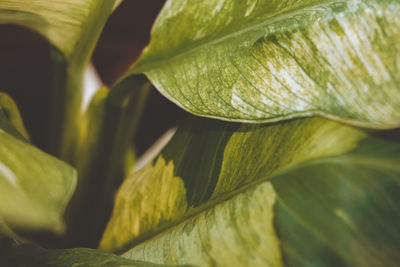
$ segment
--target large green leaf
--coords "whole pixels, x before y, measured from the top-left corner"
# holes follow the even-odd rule
[[[259,122],[268,122],[316,114],[366,127],[387,128],[400,126],[400,82],[400,23],[399,19],[400,5],[399,0],[295,0],[291,1],[269,0],[208,0],[168,0],[153,27],[151,42],[127,74],[144,72],[160,91],[164,95],[183,108],[197,115],[232,121]]]
[[[168,145],[155,160],[125,180],[117,195],[113,214],[102,240],[100,249],[121,251],[167,228],[232,196],[254,184],[264,180],[298,162],[327,155],[339,154],[352,149],[360,138],[364,137],[364,133],[357,129],[324,119],[317,118],[296,120],[285,123],[269,125],[243,125],[196,118],[180,128]]]
[[[311,160],[296,165],[275,176],[270,180],[257,185],[210,209],[191,218],[148,241],[135,247],[124,255],[129,258],[164,263],[189,263],[201,266],[373,266],[397,266],[400,261],[400,209],[398,204],[400,200],[400,142],[385,141],[371,138],[363,141],[355,151],[342,155]]]
[[[15,105],[7,95],[0,94],[0,103],[7,108],[0,107],[0,222],[11,227],[23,228],[41,230],[50,230],[61,233],[64,229],[64,225],[62,215],[67,203],[71,197],[76,185],[76,174],[75,170],[63,162],[41,151],[28,143],[23,135],[18,132],[18,129],[24,129]],[[12,118],[11,122],[7,119]]]
[[[50,250],[31,245],[21,245],[19,246],[7,240],[1,240],[0,249],[1,262],[2,266],[13,266],[36,267],[68,267],[72,266],[77,267],[134,267],[148,267],[167,266],[165,265],[155,264],[139,261],[131,260],[109,253],[103,252],[93,249],[85,248],[63,249]]]

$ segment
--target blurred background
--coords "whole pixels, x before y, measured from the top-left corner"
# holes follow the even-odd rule
[[[51,91],[52,66],[50,58],[50,46],[46,40],[37,34],[21,27],[10,25],[0,25],[0,90],[9,93],[15,100],[21,112],[26,126],[32,138],[33,143],[43,149],[47,140],[47,130],[49,126]],[[165,0],[151,0],[147,1],[125,0],[114,12],[109,19],[102,33],[92,58],[94,66],[102,82],[109,86],[113,84],[135,60],[149,41],[151,28]],[[167,130],[185,117],[186,113],[159,94],[156,90],[152,87],[144,113],[133,142],[139,156],[156,140]]]

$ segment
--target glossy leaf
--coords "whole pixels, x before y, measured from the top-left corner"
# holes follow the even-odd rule
[[[2,265],[9,266],[39,267],[68,267],[72,266],[77,267],[123,267],[150,267],[165,266],[167,265],[154,264],[140,261],[130,260],[111,253],[102,252],[94,249],[84,248],[60,249],[50,250],[31,245],[21,245],[19,246],[6,240],[2,240],[2,245],[0,248],[0,253],[2,261]]]
[[[144,72],[163,95],[186,110],[198,115],[231,121],[252,122],[269,122],[312,115],[320,115],[359,126],[377,128],[392,128],[400,125],[400,67],[399,63],[400,45],[400,3],[396,0],[359,0],[337,1],[308,0],[288,1],[254,0],[250,1],[234,0],[213,0],[209,1],[191,0],[168,0],[153,27],[151,42],[137,62],[133,65],[127,74]]]
[[[397,266],[400,259],[400,209],[398,205],[400,198],[400,143],[370,138],[363,141],[357,149],[347,154],[310,160],[296,165],[274,176],[270,180],[257,185],[191,218],[153,238],[135,247],[123,256],[139,260],[150,260],[161,263],[189,263],[204,266],[365,266]]]
[[[56,232],[61,232],[65,229],[62,216],[67,203],[71,197],[76,185],[76,173],[74,169],[65,163],[41,151],[30,144],[26,140],[16,129],[22,127],[19,123],[21,122],[19,115],[16,109],[7,109],[8,117],[4,111],[4,108],[0,108],[0,222],[5,224],[11,227],[41,230],[50,230]],[[3,102],[9,98],[1,98],[3,105],[11,107],[13,102]],[[7,118],[12,118],[13,122],[18,122],[15,127]]]
[[[291,121],[286,123],[269,125],[242,125],[197,118],[180,128],[167,146],[154,161],[133,174],[125,180],[117,195],[113,213],[100,245],[100,249],[122,251],[193,215],[219,203],[244,190],[251,185],[267,179],[298,162],[327,155],[339,154],[354,148],[358,140],[364,137],[364,133],[357,129],[324,119],[316,118]]]

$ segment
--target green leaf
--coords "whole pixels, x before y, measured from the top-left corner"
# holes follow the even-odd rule
[[[79,122],[81,118],[81,111],[83,76],[100,33],[114,5],[115,0],[54,0],[50,1],[44,0],[0,0],[0,24],[14,24],[31,29],[46,38],[51,44],[51,54],[53,74],[51,84],[52,88],[50,130],[48,141],[45,145],[48,151],[69,162],[73,162],[76,148],[76,140],[79,130]]]
[[[197,115],[232,121],[249,122],[270,122],[312,115],[319,115],[359,126],[377,128],[392,128],[400,125],[400,82],[400,22],[397,17],[400,12],[400,2],[396,0],[354,0],[340,1],[304,0],[300,1],[242,0],[212,0],[208,1],[192,0],[168,0],[153,27],[150,43],[136,63],[131,68],[127,75],[144,72],[163,95],[186,110]]]
[[[164,263],[189,263],[204,266],[332,266],[397,266],[400,259],[400,209],[398,204],[400,200],[400,142],[386,141],[372,138],[363,141],[355,151],[342,155],[306,161],[284,171],[267,181],[250,188],[246,191],[189,219],[154,238],[135,247],[123,256],[129,258]]]
[[[317,118],[296,120],[281,124],[263,125],[255,125],[235,124],[205,119],[196,118],[181,127],[170,142],[155,160],[126,179],[117,194],[113,214],[101,241],[100,248],[106,250],[122,251],[195,214],[209,208],[259,182],[265,180],[295,164],[312,158],[343,153],[355,147],[358,140],[364,137],[364,133],[357,129],[324,119]]]
[[[0,253],[3,265],[8,266],[41,267],[68,267],[72,266],[77,267],[81,266],[84,267],[100,267],[104,266],[111,267],[117,267],[122,266],[126,267],[130,266],[134,267],[148,267],[167,266],[139,261],[131,260],[109,253],[87,248],[60,249],[50,250],[31,245],[25,245],[17,246],[5,240],[2,240],[2,245],[0,248]]]
[[[45,37],[54,46],[64,54],[67,59],[81,51],[83,45],[95,45],[88,42],[98,32],[94,29],[102,25],[101,20],[105,20],[114,4],[114,0],[51,0],[53,1],[39,0],[34,1],[28,0],[2,0],[0,3],[0,24],[15,24],[32,29]]]
[[[115,10],[122,4],[123,0],[115,0],[115,3],[113,7],[113,12]]]
[[[8,120],[8,118],[3,111],[4,108],[0,108],[0,221],[5,224],[13,228],[22,228],[40,230],[49,230],[60,233],[64,230],[64,225],[62,216],[65,208],[75,188],[77,178],[75,170],[65,163],[41,151],[27,142],[24,138]],[[18,122],[18,111],[15,109],[13,114],[8,115]],[[18,129],[21,125],[17,124]]]

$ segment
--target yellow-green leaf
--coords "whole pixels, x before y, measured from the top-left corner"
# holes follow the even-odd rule
[[[43,152],[31,145],[1,130],[0,131],[0,215],[9,225],[17,227],[36,229],[47,229],[59,232],[63,230],[63,222],[62,215],[75,187],[76,181],[76,172],[70,166]]]
[[[298,0],[294,1],[266,0],[208,0],[168,0],[153,27],[150,44],[128,73],[145,73],[162,94],[186,110],[197,115],[232,121],[251,122],[268,122],[312,115],[320,115],[360,126],[376,128],[392,128],[400,125],[400,61],[399,57],[400,51],[400,3],[396,0]]]
[[[372,138],[362,141],[357,149],[346,154],[309,160],[298,164],[274,176],[269,180],[236,195],[230,199],[196,215],[135,247],[123,255],[128,258],[169,264],[188,263],[203,266],[385,266],[397,266],[400,259],[398,251],[400,246],[400,210],[398,204],[400,200],[400,142],[387,141]]]
[[[63,212],[75,188],[77,179],[75,170],[65,163],[41,151],[30,144],[18,130],[24,129],[17,109],[15,105],[8,96],[0,95],[1,104],[6,106],[6,109],[0,106],[0,221],[12,228],[22,228],[40,230],[49,230],[61,233],[64,229]],[[10,117],[13,122],[13,124],[8,120]],[[3,111],[6,110],[7,114]]]
[[[0,23],[5,24],[15,24],[32,29],[45,37],[54,46],[64,54],[67,59],[81,50],[83,45],[93,46],[95,40],[89,40],[98,34],[97,28],[103,26],[102,20],[105,21],[105,17],[110,13],[115,0],[54,0],[50,1],[42,0],[2,0],[0,3]],[[92,41],[92,45],[91,43],[86,41]]]
[[[48,40],[51,45],[51,56],[53,73],[51,83],[51,115],[50,122],[51,126],[46,147],[49,152],[69,162],[74,162],[73,155],[76,149],[76,142],[81,114],[80,110],[82,98],[83,76],[100,33],[113,7],[115,0],[0,0],[0,24],[15,24],[33,30]]]
[[[148,238],[196,213],[201,212],[221,202],[254,184],[267,179],[295,164],[312,158],[343,153],[353,148],[359,139],[364,138],[364,133],[357,129],[324,119],[313,118],[290,121],[286,123],[269,125],[250,125],[234,124],[206,119],[194,119],[180,128],[167,146],[154,161],[133,174],[125,180],[117,195],[112,217],[103,236],[100,248],[106,250],[121,251]]]

